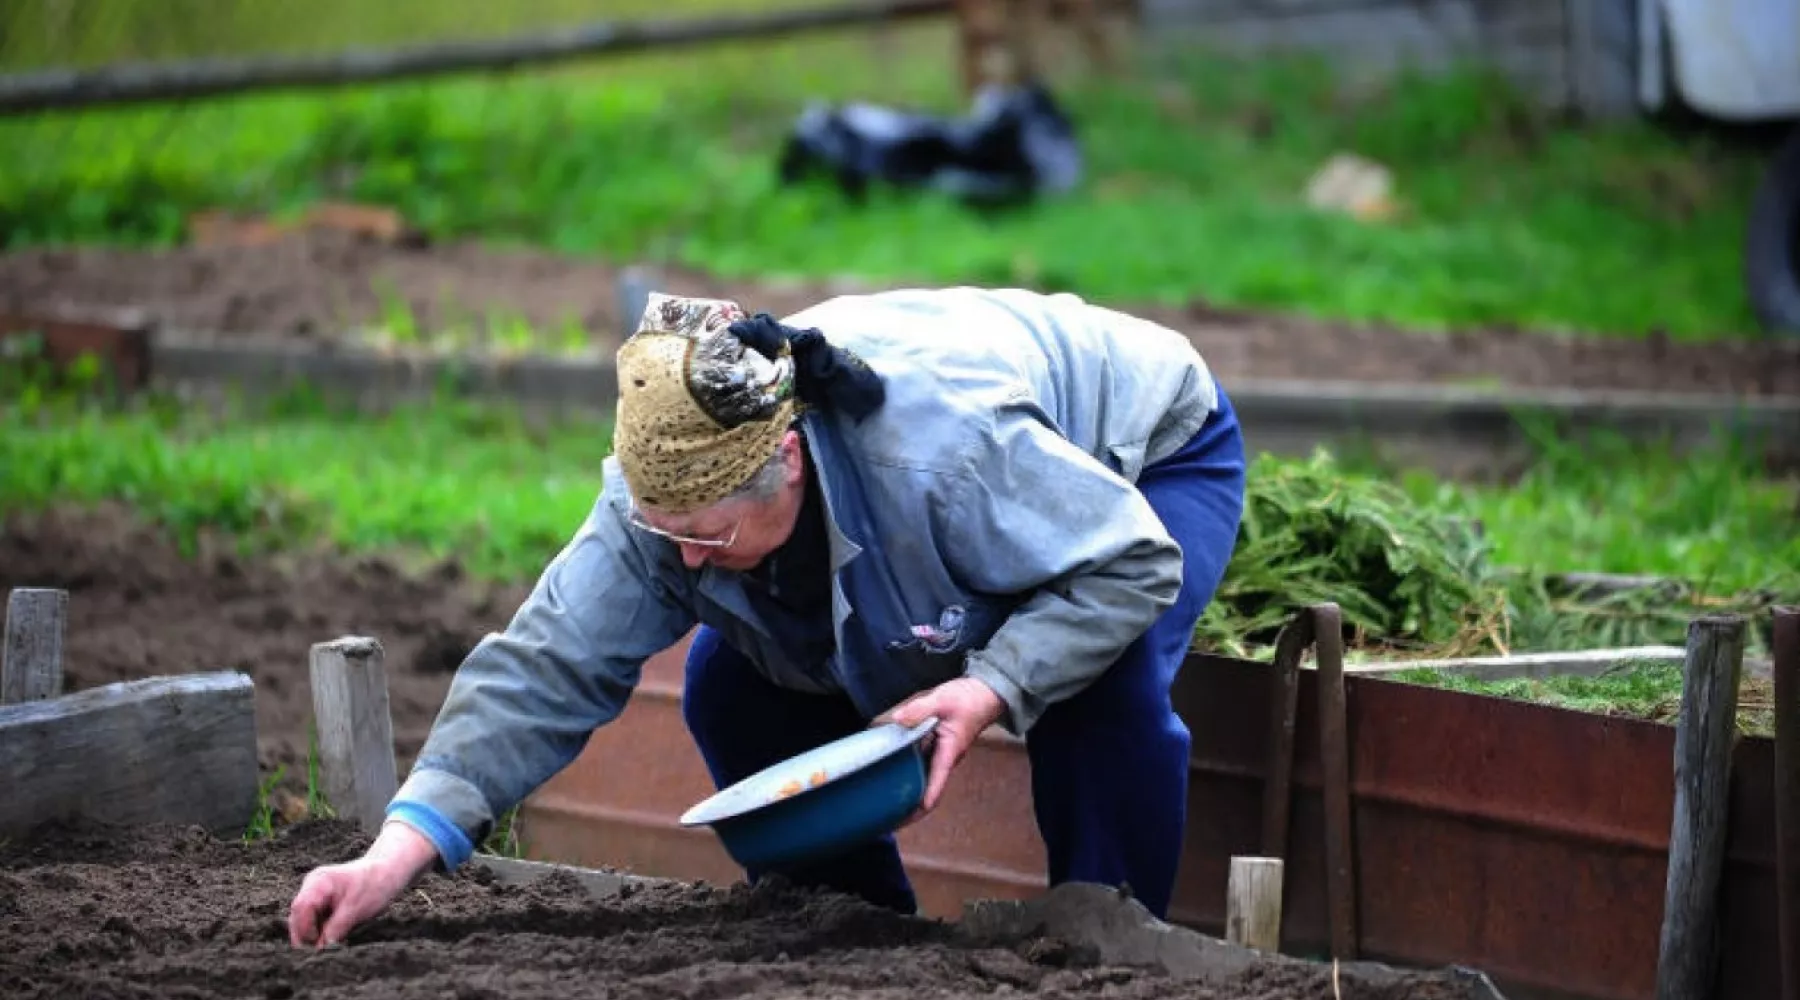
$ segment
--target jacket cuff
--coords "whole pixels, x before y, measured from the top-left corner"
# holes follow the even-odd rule
[[[493,815],[485,797],[474,784],[450,772],[420,767],[415,769],[395,796],[387,812],[387,816],[407,823],[433,842],[447,871],[456,869],[473,854],[474,846],[492,827]]]
[[[425,837],[435,846],[445,872],[451,872],[466,862],[474,852],[474,844],[467,835],[436,810],[428,805],[416,802],[396,802],[388,808],[386,818],[405,824]]]
[[[979,654],[971,654],[966,660],[965,676],[982,682],[998,695],[1007,708],[1001,723],[1013,736],[1024,737],[1041,715],[1045,707],[1040,700],[1004,673],[988,658]]]

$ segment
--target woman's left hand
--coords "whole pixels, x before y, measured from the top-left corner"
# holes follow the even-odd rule
[[[911,727],[934,715],[939,720],[929,739],[931,754],[926,787],[920,807],[903,825],[916,822],[935,808],[945,788],[951,771],[988,727],[999,721],[1005,711],[1005,703],[993,690],[979,680],[965,677],[951,680],[902,704],[891,712],[892,722]]]

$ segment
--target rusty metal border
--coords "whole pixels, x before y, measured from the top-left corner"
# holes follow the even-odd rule
[[[1672,808],[1673,729],[1666,725],[1352,675],[1346,681],[1359,936],[1352,944],[1360,957],[1423,966],[1461,964],[1484,970],[1510,997],[1555,996],[1621,1000],[1653,999]],[[1195,732],[1189,832],[1172,920],[1222,934],[1229,858],[1257,851],[1267,714],[1236,710],[1270,690],[1270,665],[1197,655],[1178,680],[1176,702]],[[1721,912],[1720,997],[1776,996],[1778,978],[1775,918],[1772,739],[1741,740],[1734,755],[1730,840]],[[1331,952],[1325,778],[1318,713],[1321,672],[1302,671],[1293,778],[1293,828],[1286,853],[1283,950],[1324,956]]]
[[[1321,723],[1336,699],[1322,697],[1320,670],[1298,669],[1294,698],[1285,857],[1284,952],[1325,958],[1332,946],[1326,786],[1334,756],[1346,771],[1354,925],[1346,945],[1360,958],[1425,967],[1460,965],[1484,970],[1507,995],[1642,1000],[1653,998],[1673,799],[1671,726],[1362,676],[1343,676],[1343,752],[1321,752],[1336,739]],[[578,864],[618,866],[644,874],[728,882],[740,875],[708,833],[676,829],[679,812],[712,790],[679,713],[681,644],[653,659],[633,703],[618,721],[597,733],[582,756],[526,802],[521,823],[529,856]],[[1272,664],[1194,653],[1177,682],[1173,699],[1194,734],[1188,829],[1171,921],[1222,935],[1229,861],[1233,855],[1265,853],[1280,829],[1270,791],[1282,782],[1284,712],[1244,710],[1286,695]],[[971,752],[938,813],[902,834],[901,845],[927,913],[954,918],[967,898],[1024,899],[1044,889],[1043,856],[1031,808],[1028,761],[1018,740],[990,734]],[[1773,739],[1743,739],[1735,750],[1728,854],[1721,906],[1720,997],[1779,995]]]
[[[1781,956],[1781,1000],[1800,1000],[1800,606],[1784,607],[1773,610],[1773,677],[1775,716],[1773,793],[1776,829],[1776,876],[1778,940],[1777,950]]]
[[[42,337],[46,358],[61,372],[86,355],[100,360],[108,391],[125,396],[139,391],[151,384],[154,324],[139,310],[61,308],[23,311],[0,308],[0,356],[5,353],[7,339],[35,334]]]

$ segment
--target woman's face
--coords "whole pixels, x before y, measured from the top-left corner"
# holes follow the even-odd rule
[[[677,515],[640,507],[637,516],[651,530],[668,538],[680,548],[685,565],[694,570],[708,564],[739,573],[753,568],[790,538],[804,497],[805,482],[804,461],[797,433],[790,430],[779,445],[783,471],[779,487],[772,498],[731,498],[701,510]]]

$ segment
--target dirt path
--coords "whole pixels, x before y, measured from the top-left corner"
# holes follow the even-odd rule
[[[365,841],[342,824],[308,822],[255,845],[216,841],[191,830],[151,829],[128,838],[90,829],[49,829],[35,842],[0,847],[0,994],[14,1000],[148,1000],[152,998],[488,998],[650,998],[863,996],[918,1000],[1003,996],[1303,1000],[1334,997],[1328,965],[1253,969],[1234,988],[1206,989],[1153,972],[1097,965],[1077,948],[1048,938],[974,945],[945,923],[901,917],[842,897],[807,895],[777,887],[658,886],[606,904],[593,902],[572,880],[555,877],[522,887],[503,886],[467,867],[454,876],[428,875],[390,909],[355,933],[346,946],[319,953],[291,948],[286,933],[287,906],[305,873],[318,864],[354,857]],[[1452,1000],[1467,992],[1422,974],[1396,987],[1372,988],[1349,976],[1342,982],[1344,1000]]]
[[[428,331],[501,313],[556,330],[573,321],[609,344],[621,329],[614,294],[616,269],[600,262],[539,252],[501,252],[461,243],[419,249],[356,240],[345,234],[325,231],[255,247],[190,247],[164,253],[97,249],[35,250],[0,255],[0,308],[16,311],[65,306],[144,307],[166,327],[207,335],[301,338],[322,343],[381,320],[388,295]],[[1429,336],[1382,327],[1356,327],[1206,309],[1111,303],[1188,332],[1225,380],[1286,378],[1408,382],[1492,381],[1514,386],[1601,388],[1800,396],[1800,342],[1744,342],[1706,346],[1618,338],[1573,340],[1505,330],[1462,336]],[[790,285],[719,280],[690,272],[671,272],[660,286],[665,290],[736,297],[749,308],[783,315],[826,296],[875,286],[821,283]]]

